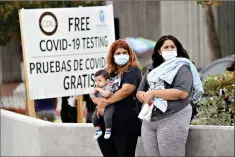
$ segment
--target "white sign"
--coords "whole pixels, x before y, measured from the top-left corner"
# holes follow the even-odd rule
[[[45,9],[21,9],[20,11],[21,21],[21,32],[25,57],[30,99],[38,99],[58,97],[88,94],[94,87],[94,74],[97,70],[105,68],[106,64],[106,56],[110,46],[115,39],[113,9],[112,4],[108,6],[90,7]]]

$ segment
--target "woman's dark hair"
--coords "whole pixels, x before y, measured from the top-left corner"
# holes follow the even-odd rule
[[[162,57],[159,53],[159,51],[162,46],[166,40],[172,40],[174,43],[177,49],[177,57],[183,57],[189,59],[189,56],[187,52],[183,47],[181,43],[180,43],[178,39],[171,35],[164,35],[166,36],[162,36],[157,42],[154,48],[154,52],[152,56],[152,62],[153,60],[152,67],[155,68],[162,64],[164,61]]]

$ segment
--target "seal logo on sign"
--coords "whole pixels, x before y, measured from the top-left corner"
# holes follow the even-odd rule
[[[56,17],[53,13],[49,12],[46,12],[42,14],[39,19],[39,25],[40,29],[44,34],[49,36],[54,34],[57,30],[58,26],[58,22]]]

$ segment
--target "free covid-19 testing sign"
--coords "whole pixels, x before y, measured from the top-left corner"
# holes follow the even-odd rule
[[[106,64],[106,56],[110,46],[115,39],[113,9],[112,5],[108,6],[90,7],[68,8],[42,9],[21,9],[19,13],[20,17],[21,32],[25,66],[26,68],[28,87],[30,99],[38,99],[88,94],[95,86],[94,74],[97,70],[105,68]]]

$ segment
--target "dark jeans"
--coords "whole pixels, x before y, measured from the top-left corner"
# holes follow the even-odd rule
[[[123,127],[119,124],[117,124],[117,121],[119,121],[119,119],[114,119],[118,117],[113,117],[113,124],[112,133],[111,137],[108,139],[104,139],[104,134],[100,137],[98,139],[98,144],[101,151],[104,157],[122,156],[122,157],[126,156],[130,156],[134,157],[138,138],[138,130],[134,131],[136,129],[132,130],[132,126],[125,126],[128,128],[121,128]],[[104,132],[105,130],[104,117],[100,117],[99,120],[100,126],[102,131]],[[117,111],[117,108],[115,108],[115,111]],[[132,122],[135,123],[135,121]]]
[[[98,143],[101,151],[104,157],[109,157],[120,156],[124,157],[125,156],[130,156],[134,157],[135,156],[135,152],[138,138],[138,135],[128,134],[118,135],[114,134],[116,135],[112,135],[110,139],[104,139],[104,137],[102,136],[98,139]]]
[[[112,128],[112,118],[115,110],[115,106],[114,105],[110,105],[106,107],[104,113],[103,117],[104,119],[105,127],[108,128]],[[98,116],[97,115],[97,111],[96,109],[92,117],[92,122],[95,127],[100,126],[100,121]]]

